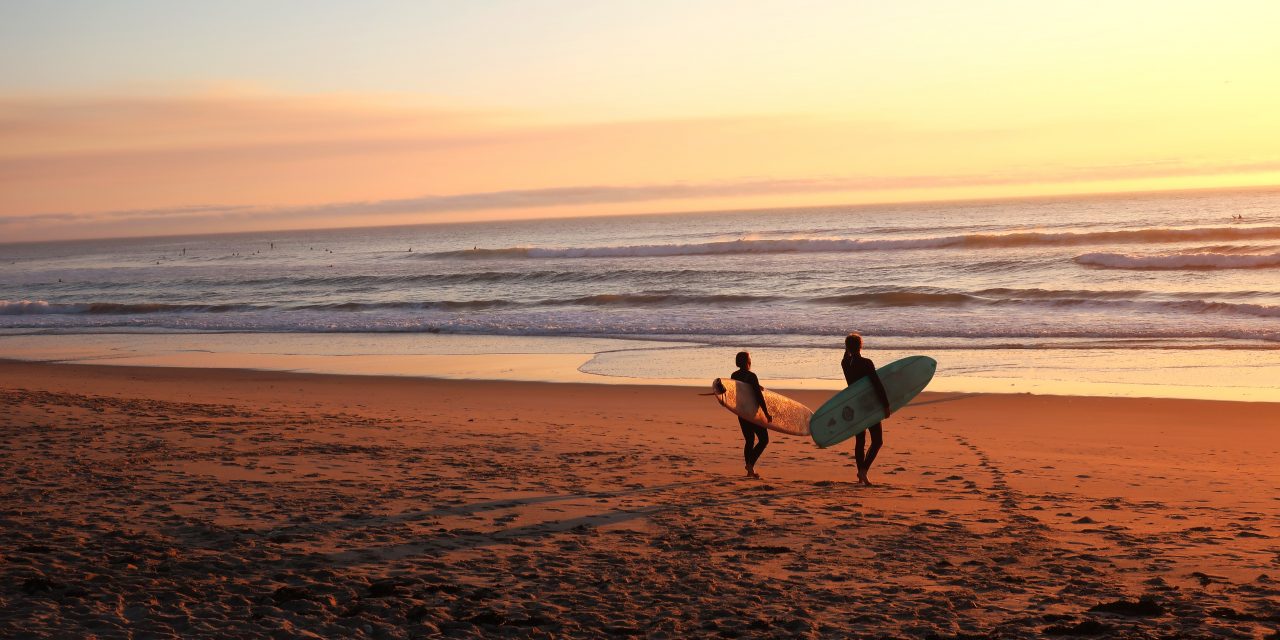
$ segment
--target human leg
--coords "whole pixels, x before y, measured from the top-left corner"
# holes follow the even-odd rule
[[[868,486],[872,484],[867,477],[868,472],[878,453],[883,443],[882,430],[881,424],[876,424],[863,433],[858,435],[857,459],[858,463],[858,479],[860,483]],[[864,434],[869,432],[871,437],[871,447],[863,455]]]
[[[864,431],[856,434],[855,445],[855,457],[856,465],[860,476],[864,465],[866,438],[866,432]]]
[[[883,443],[882,425],[878,423],[867,430],[870,434],[871,438],[871,443],[864,460],[863,465],[863,469],[869,469],[873,463]]]
[[[754,464],[757,462],[767,446],[769,442],[768,429],[756,425],[752,425],[755,431],[755,436],[759,443],[752,449],[748,458],[748,466],[754,468]]]
[[[754,475],[754,460],[752,456],[755,446],[755,438],[756,436],[755,425],[739,417],[740,426],[744,440],[744,459],[747,475]]]

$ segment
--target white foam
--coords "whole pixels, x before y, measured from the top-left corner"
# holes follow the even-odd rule
[[[68,310],[67,306],[80,306],[78,305],[63,305],[51,304],[44,300],[0,300],[0,315],[28,315],[74,313],[80,310]]]
[[[1150,255],[1143,255],[1112,253],[1088,253],[1076,257],[1075,261],[1080,264],[1107,268],[1139,270],[1198,270],[1280,268],[1280,253],[1264,254],[1231,254],[1211,252]]]
[[[736,240],[695,243],[553,248],[535,247],[516,247],[445,252],[426,256],[474,258],[576,258],[655,257],[763,253],[814,253],[953,248],[985,248],[1133,243],[1137,244],[1257,239],[1280,239],[1280,227],[1196,227],[1192,228],[1154,228],[1085,232],[1020,232],[997,234],[970,234],[898,239],[796,238],[764,239],[746,237]]]

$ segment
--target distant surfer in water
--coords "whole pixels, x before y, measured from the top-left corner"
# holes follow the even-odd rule
[[[739,417],[739,421],[744,440],[744,457],[747,475],[759,479],[759,474],[755,471],[754,466],[767,446],[769,439],[767,429]],[[750,371],[751,361],[749,353],[744,351],[736,354],[735,364],[740,368],[731,374],[731,378],[749,385],[753,390],[756,400],[764,414],[767,421],[772,423],[772,418],[764,398],[762,388],[756,375]]]
[[[860,354],[863,342],[861,334],[851,332],[845,339],[845,350],[841,365],[847,385],[852,385],[864,377],[870,376],[872,385],[883,406],[886,420],[891,414],[890,403],[883,385],[877,374],[874,363]],[[877,423],[856,435],[855,458],[858,470],[858,482],[868,486],[872,484],[867,478],[867,473],[883,444],[882,423]],[[871,447],[864,454],[867,432],[871,434]]]

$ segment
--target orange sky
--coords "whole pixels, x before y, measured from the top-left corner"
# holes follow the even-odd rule
[[[206,16],[201,29],[186,14],[150,12],[127,24],[138,37],[103,43],[112,26],[88,4],[59,17],[8,7],[0,89],[0,241],[74,237],[407,223],[498,218],[1280,184],[1280,83],[1273,81],[1280,53],[1273,31],[1280,9],[1275,3],[1086,3],[1055,7],[994,1],[973,3],[909,2],[894,8],[853,3],[650,5],[553,2],[538,6],[493,4],[486,11],[429,3],[416,10],[391,2],[382,20],[333,14],[333,24],[300,29],[286,47],[267,36],[279,15],[241,16],[234,7]],[[77,42],[50,59],[30,50],[50,38]],[[245,35],[224,24],[238,19],[264,32]],[[431,44],[419,43],[446,22],[453,28]],[[365,34],[359,45],[336,41]],[[418,18],[423,33],[405,31]]]

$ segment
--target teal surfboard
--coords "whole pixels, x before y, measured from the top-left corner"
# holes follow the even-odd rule
[[[865,377],[836,395],[815,411],[810,421],[810,433],[815,443],[821,448],[826,448],[854,436],[884,419],[883,407],[868,377]],[[876,370],[885,388],[891,408],[895,412],[906,405],[928,385],[934,375],[937,363],[934,359],[924,356],[912,356],[895,361]]]

